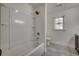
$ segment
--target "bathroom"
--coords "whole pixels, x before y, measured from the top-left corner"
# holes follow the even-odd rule
[[[78,56],[78,52],[75,49],[75,34],[79,35],[79,31],[77,30],[79,30],[78,25],[79,27],[79,15],[78,17],[79,13],[79,3],[0,3],[0,33],[1,33],[0,38],[0,42],[1,56]],[[63,20],[59,23],[57,23],[54,21],[58,19],[62,19]],[[60,27],[55,27],[56,25]],[[58,25],[61,24],[60,26]]]

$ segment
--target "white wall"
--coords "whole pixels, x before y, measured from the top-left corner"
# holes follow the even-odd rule
[[[2,32],[1,30],[2,33],[1,36],[2,34],[1,39],[1,47],[3,50],[3,55],[25,55],[31,51],[34,47],[33,48],[32,35],[32,15],[33,17],[32,12],[33,11],[31,6],[28,4],[5,4],[4,3],[5,7],[1,7],[1,19],[2,17],[1,21],[3,21],[0,23],[7,23],[7,26],[2,26],[1,28]],[[14,22],[17,20],[21,21],[19,22]],[[17,9],[19,12],[16,12]]]
[[[68,44],[71,44],[71,46],[74,46],[74,43],[75,43],[74,39],[71,38],[74,36],[74,34],[79,34],[79,5],[78,4],[76,5],[76,4],[69,4],[69,5],[66,5],[62,7],[58,7],[58,8],[56,7],[57,8],[53,7],[53,4],[48,4],[48,13],[47,14],[48,14],[48,17],[47,18],[48,18],[48,23],[47,24],[49,25],[47,27],[48,27],[48,31],[47,32],[48,33],[47,36],[51,37],[51,40],[53,42],[61,45],[68,45]],[[54,30],[54,17],[61,17],[61,16],[64,16],[64,30],[61,31],[56,31],[56,30]],[[52,8],[51,8],[52,7]],[[55,8],[55,9],[54,8]],[[53,9],[54,9],[54,10]]]

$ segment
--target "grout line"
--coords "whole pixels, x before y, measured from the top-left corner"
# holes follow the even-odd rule
[[[46,41],[47,29],[47,2],[45,5],[45,54],[47,52],[46,45]]]
[[[11,16],[12,12],[11,14],[11,8],[7,7],[9,8],[9,49],[11,49],[11,32],[10,34],[11,30],[11,22],[12,14]]]

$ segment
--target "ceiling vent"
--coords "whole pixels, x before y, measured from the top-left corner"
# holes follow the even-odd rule
[[[61,3],[57,3],[57,7],[62,6],[62,4]]]

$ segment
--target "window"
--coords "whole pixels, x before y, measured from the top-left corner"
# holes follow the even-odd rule
[[[55,30],[63,30],[63,18],[65,17],[58,17],[60,18],[55,18],[55,21],[54,24],[55,22],[54,26]]]

